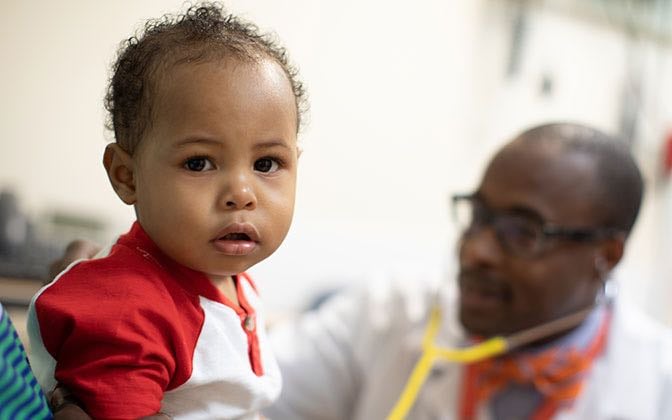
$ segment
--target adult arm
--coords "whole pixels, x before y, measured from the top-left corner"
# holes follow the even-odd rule
[[[303,314],[295,321],[274,327],[270,332],[271,343],[282,373],[283,385],[279,400],[264,413],[270,418],[279,419],[296,419],[333,420],[351,418],[361,381],[361,370],[355,353],[357,329],[358,303],[362,298],[352,293],[343,293],[330,299],[319,310]]]
[[[63,255],[56,260],[50,263],[49,268],[49,274],[50,280],[54,278],[74,261],[82,259],[91,259],[102,249],[100,245],[86,240],[74,240],[68,244]]]
[[[53,410],[54,416],[54,420],[92,420],[92,417],[88,415],[80,405],[79,403],[65,387],[57,386],[50,394],[50,400],[49,402]],[[162,413],[158,413],[151,416],[143,417],[142,420],[170,420],[171,417]]]
[[[384,418],[397,399],[415,361],[414,345],[419,344],[420,336],[415,341],[416,327],[424,325],[428,300],[435,289],[429,280],[415,273],[397,273],[396,279],[387,274],[368,276],[359,283],[365,286],[335,295],[316,311],[302,315],[294,322],[270,330],[272,343],[283,377],[283,387],[279,400],[265,412],[271,419],[313,419],[322,420]]]

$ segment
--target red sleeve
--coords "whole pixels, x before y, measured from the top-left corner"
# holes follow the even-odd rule
[[[107,266],[105,261],[96,261],[91,264],[85,263],[74,267],[40,295],[35,307],[44,345],[57,362],[55,373],[56,380],[66,386],[80,399],[88,413],[93,417],[112,418],[137,418],[159,412],[163,393],[188,377],[182,365],[181,372],[175,372],[182,363],[190,373],[195,337],[184,337],[184,317],[177,309],[175,299],[156,275],[129,274],[131,269]],[[193,316],[193,308],[180,308]]]

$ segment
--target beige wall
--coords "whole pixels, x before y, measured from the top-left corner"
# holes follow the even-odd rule
[[[627,55],[624,37],[612,28],[543,9],[534,11],[525,47],[526,57],[516,78],[504,77],[511,16],[497,0],[448,1],[443,0],[393,1],[238,0],[227,2],[231,10],[254,20],[263,28],[273,28],[289,48],[292,58],[299,64],[313,103],[309,125],[301,136],[305,151],[301,159],[298,205],[293,231],[278,253],[254,269],[272,307],[282,308],[303,302],[313,290],[349,281],[374,267],[414,267],[440,265],[450,258],[451,229],[448,220],[447,193],[472,189],[486,158],[497,145],[525,125],[550,118],[579,119],[612,131],[616,126],[618,90],[626,74]],[[3,0],[1,19],[0,116],[0,185],[19,191],[23,206],[36,218],[55,208],[100,216],[111,223],[108,236],[121,232],[132,221],[132,211],[118,200],[107,183],[100,161],[106,138],[102,100],[116,45],[146,18],[179,9],[182,1],[138,1],[95,2],[80,0],[28,2]],[[661,222],[671,231],[660,200],[646,207],[649,218],[637,232],[637,251],[631,252],[640,264],[628,262],[628,267],[646,266],[648,279],[662,274],[662,250],[645,245],[662,241]],[[672,121],[661,101],[649,101],[648,139],[640,152],[644,165],[654,165],[661,130]],[[650,87],[672,90],[660,67],[669,69],[670,51],[642,58],[659,62],[649,77],[667,84]],[[539,96],[538,87],[542,73],[554,74],[555,88],[552,97]],[[651,302],[658,283],[634,288],[640,302]],[[288,294],[287,282],[295,285]]]

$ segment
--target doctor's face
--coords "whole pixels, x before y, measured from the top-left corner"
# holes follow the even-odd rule
[[[595,202],[595,164],[584,154],[564,151],[549,143],[523,145],[515,141],[498,153],[488,167],[476,193],[469,199],[475,220],[486,220],[464,231],[459,246],[460,273],[458,279],[460,296],[459,309],[460,321],[469,333],[484,336],[508,334],[550,321],[591,305],[601,286],[601,280],[595,269],[596,243],[541,235],[535,246],[528,240],[535,228],[552,226],[573,229],[593,229],[599,224]]]

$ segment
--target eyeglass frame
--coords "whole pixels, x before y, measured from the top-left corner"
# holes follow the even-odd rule
[[[577,242],[592,242],[612,237],[624,233],[622,229],[611,227],[574,228],[555,225],[544,220],[542,216],[532,211],[529,216],[521,215],[539,224],[540,228],[536,247],[528,252],[514,250],[510,242],[505,239],[503,233],[497,229],[495,223],[496,219],[509,215],[516,215],[515,211],[496,211],[488,207],[476,193],[468,194],[454,194],[451,198],[453,221],[458,223],[457,206],[459,201],[468,201],[473,206],[474,201],[478,201],[486,212],[486,217],[477,224],[474,223],[473,216],[470,224],[459,234],[464,238],[476,228],[482,228],[488,226],[494,229],[499,244],[510,254],[528,258],[538,257],[546,248],[545,244],[548,243],[548,239],[562,239]]]

